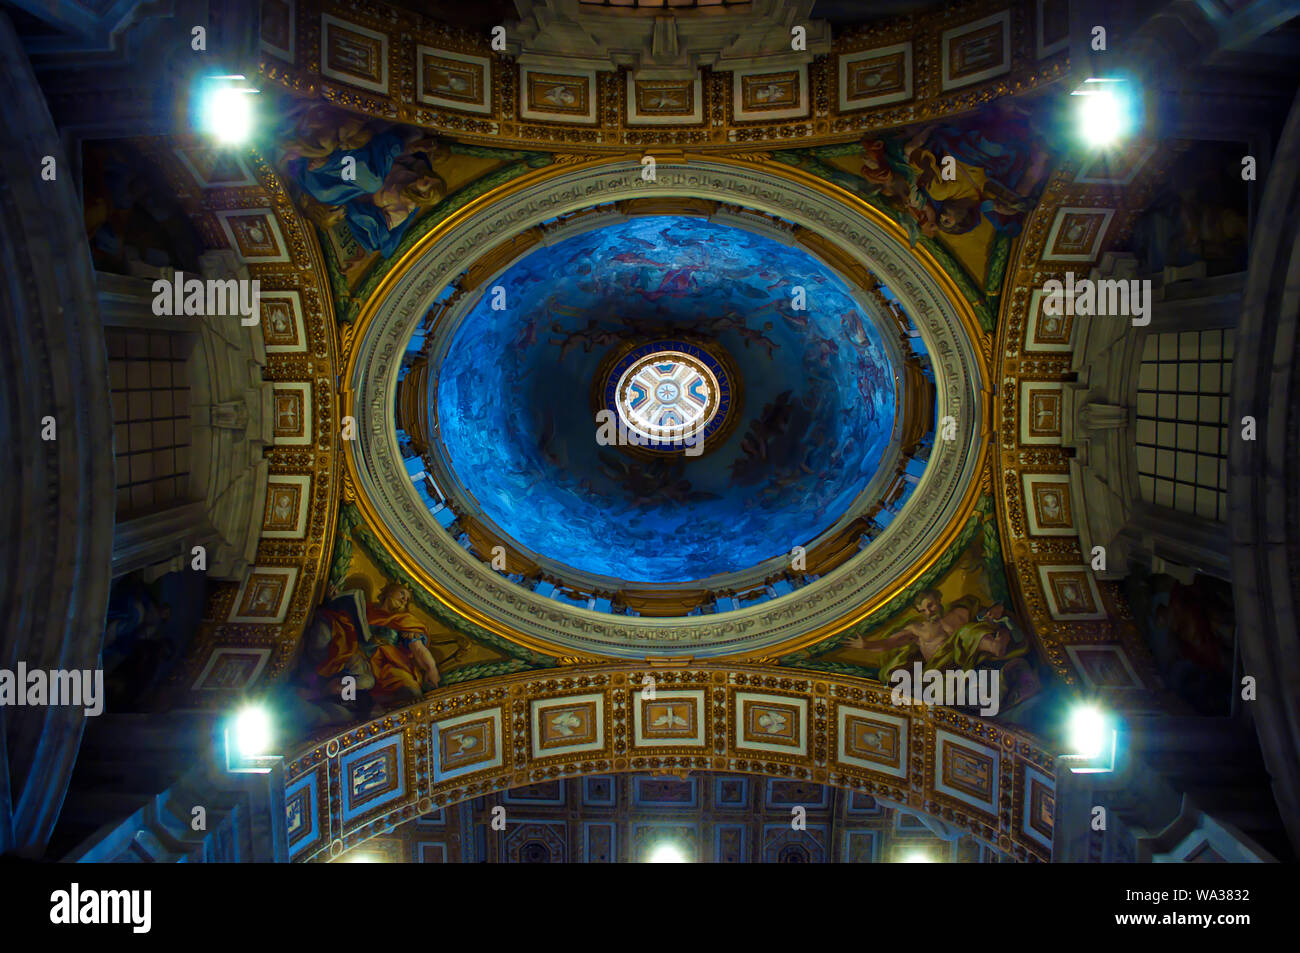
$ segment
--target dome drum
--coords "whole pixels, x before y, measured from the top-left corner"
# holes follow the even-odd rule
[[[984,361],[971,342],[972,314],[940,272],[908,249],[904,238],[870,209],[784,168],[694,157],[646,184],[625,159],[557,170],[485,198],[473,217],[454,218],[420,242],[364,313],[345,390],[362,438],[349,448],[362,511],[369,511],[408,570],[471,619],[531,644],[582,653],[714,656],[796,643],[869,609],[901,572],[937,551],[975,497],[972,481],[983,453]],[[703,362],[693,386],[699,415],[663,416],[657,422],[679,429],[735,426],[699,459],[651,446],[598,447],[592,394],[629,424],[649,405],[652,364],[626,355],[673,341],[707,345],[723,374]],[[563,467],[572,451],[591,455],[576,472],[594,487],[617,486],[631,504],[603,507],[613,525],[659,506],[669,514],[739,506],[719,527],[678,523],[669,536],[583,537],[584,518],[527,502],[545,468]],[[411,485],[394,423],[392,395],[409,335],[434,305],[437,316],[421,351],[429,363],[429,471],[445,521]],[[575,270],[543,294],[514,295],[522,310],[498,329],[473,323],[486,291],[545,272],[539,250],[569,253]],[[499,347],[506,385],[457,377],[459,347]],[[809,461],[744,490],[745,456],[792,450]],[[879,444],[839,438],[825,420],[871,421],[863,402],[886,411]],[[806,294],[836,307],[793,310],[789,266],[780,246],[755,244],[785,235],[785,252],[807,257],[793,277],[807,281]],[[821,518],[782,501],[830,497],[824,474],[853,475]],[[728,287],[705,286],[735,250],[749,248],[754,263]],[[717,210],[717,221],[656,216],[655,199]],[[677,405],[690,364],[667,362],[660,406]],[[790,243],[790,226],[839,249],[831,265]],[[508,364],[510,353],[553,348],[552,378],[537,376],[527,358]],[[485,247],[495,269],[448,299],[445,290],[469,272]],[[958,421],[956,439],[929,446],[939,416]],[[443,401],[478,400],[475,412],[439,417]],[[495,394],[507,408],[499,426],[478,419]],[[707,482],[715,470],[743,477],[721,495]],[[899,331],[901,314],[923,350],[919,364]],[[502,445],[520,435],[513,455],[489,462],[488,444]],[[737,222],[768,224],[724,241],[708,229],[736,230]],[[833,395],[826,418],[809,416],[822,407],[799,388]],[[612,265],[595,275],[593,249],[603,241]],[[633,563],[599,555],[630,540]],[[497,547],[512,555],[504,572],[483,550]],[[712,402],[725,377],[733,414]],[[583,286],[611,284],[620,293],[607,301]],[[620,324],[610,321],[612,307],[636,305]],[[529,535],[529,526],[558,527],[558,537]],[[753,294],[747,307],[710,296]],[[827,464],[856,451],[862,464]],[[859,392],[864,373],[884,387]],[[746,532],[744,512],[761,518]],[[545,241],[518,241],[540,229]],[[610,369],[625,360],[611,388]],[[602,312],[579,308],[598,299]]]

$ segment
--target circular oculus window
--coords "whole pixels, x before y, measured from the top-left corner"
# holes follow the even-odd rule
[[[622,424],[630,430],[656,443],[667,444],[679,443],[706,428],[718,411],[720,404],[720,389],[714,373],[701,362],[680,351],[662,350],[643,356],[624,371],[617,384],[616,410]]]

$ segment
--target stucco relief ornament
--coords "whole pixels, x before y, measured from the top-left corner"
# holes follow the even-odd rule
[[[641,181],[639,160],[615,160],[561,168],[522,187],[506,189],[477,215],[428,235],[405,273],[395,277],[385,298],[377,302],[358,336],[351,383],[359,416],[360,439],[351,460],[356,467],[358,493],[386,527],[392,544],[417,577],[451,603],[509,633],[573,651],[636,657],[659,646],[700,656],[762,650],[831,626],[887,591],[900,573],[930,552],[973,499],[968,490],[983,448],[978,409],[985,374],[977,347],[970,339],[975,320],[945,293],[944,286],[870,208],[796,177],[783,168],[690,156],[687,165],[660,175],[658,183]],[[915,317],[929,352],[953,355],[936,367],[937,415],[952,414],[959,405],[957,437],[935,456],[905,508],[873,542],[871,553],[894,554],[887,560],[858,555],[824,577],[774,601],[702,618],[610,617],[585,608],[562,604],[507,581],[463,548],[431,520],[409,480],[403,480],[396,437],[391,427],[377,435],[373,417],[389,418],[396,363],[382,360],[384,350],[407,341],[422,310],[410,301],[431,278],[461,273],[471,262],[472,250],[490,247],[522,229],[583,208],[585,188],[613,200],[652,196],[701,198],[750,207],[842,242],[840,247],[873,273],[896,275],[904,308]],[[687,167],[698,185],[683,186]],[[860,243],[843,242],[844,235],[863,235]]]

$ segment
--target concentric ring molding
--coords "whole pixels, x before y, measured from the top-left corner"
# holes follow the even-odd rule
[[[655,182],[642,180],[639,156],[556,168],[488,194],[432,232],[402,260],[363,311],[343,391],[344,410],[357,420],[357,440],[344,442],[360,508],[404,568],[455,611],[505,637],[560,654],[633,658],[648,656],[696,657],[768,653],[843,628],[920,573],[951,539],[975,503],[986,446],[987,392],[972,313],[939,269],[903,242],[901,230],[851,194],[792,170],[762,162],[692,157],[680,164],[659,163]],[[715,616],[674,618],[612,616],[556,602],[511,583],[459,546],[435,521],[407,478],[398,446],[393,411],[401,359],[407,340],[439,292],[485,249],[545,221],[596,204],[649,196],[711,199],[776,215],[831,238],[889,284],[922,334],[935,373],[938,416],[956,420],[955,439],[937,440],[924,476],[902,511],[866,550],[825,577],[778,599]]]
[[[618,589],[630,581],[582,571],[529,548],[502,531],[491,516],[484,512],[474,495],[465,488],[441,441],[432,441],[430,457],[425,458],[439,487],[457,515],[467,515],[504,538],[551,577],[584,592]],[[885,449],[868,484],[846,510],[817,537],[805,543],[809,550],[821,539],[830,537],[857,519],[875,511],[875,505],[884,494],[902,457],[903,414],[896,411],[890,443]],[[472,314],[486,287],[536,250],[531,245],[509,261],[499,261],[494,278],[483,281],[474,291],[449,304],[425,341],[431,367],[440,368],[451,353],[451,346],[460,326]],[[905,362],[894,320],[871,292],[860,287],[850,276],[809,248],[804,249],[811,259],[840,278],[849,294],[873,323],[891,368],[899,368]],[[789,568],[789,554],[782,554],[747,567],[694,580],[684,585],[717,592],[745,592]],[[629,220],[635,214],[661,215],[665,212],[651,208],[629,213],[618,211],[616,205],[607,205],[605,214],[581,214],[552,224],[542,243],[553,245],[578,235]],[[794,241],[791,233],[777,226],[768,218],[743,209],[741,215],[730,211],[713,212],[709,220],[789,245]],[[743,406],[739,415],[728,422],[723,441],[703,451],[710,454],[743,422]],[[679,588],[682,584],[672,586],[636,581],[630,583],[638,590]],[[896,389],[895,402],[900,408],[906,398]],[[670,206],[676,197],[665,197]],[[492,256],[493,249],[479,253]],[[738,372],[732,377],[740,385]],[[902,381],[896,376],[896,388]]]

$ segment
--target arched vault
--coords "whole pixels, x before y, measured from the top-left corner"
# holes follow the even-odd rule
[[[443,689],[414,704],[293,752],[285,772],[289,846],[292,859],[326,861],[422,814],[487,793],[543,780],[630,771],[725,771],[791,778],[857,790],[938,819],[1022,861],[1050,859],[1054,793],[1053,756],[1029,734],[943,707],[895,704],[883,687],[861,679],[805,675],[771,666],[704,664],[667,668],[625,664],[569,667],[552,673],[510,675]]]

